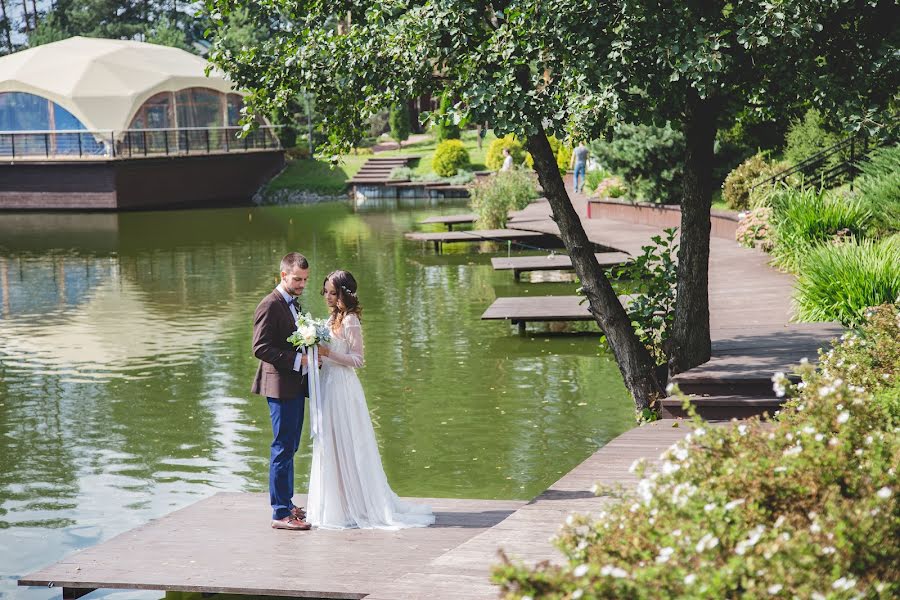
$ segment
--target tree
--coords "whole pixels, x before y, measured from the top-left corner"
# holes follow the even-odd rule
[[[750,103],[758,112],[777,112],[802,100],[819,103],[825,114],[852,116],[860,126],[872,126],[874,114],[895,93],[898,74],[896,7],[890,0],[825,0],[796,3],[774,0],[660,2],[653,0],[619,3],[608,0],[532,0],[492,2],[381,0],[333,3],[272,0],[253,4],[255,15],[283,24],[277,34],[258,47],[235,54],[214,49],[210,58],[252,93],[246,98],[251,114],[280,103],[299,87],[314,90],[331,137],[330,151],[345,151],[362,136],[367,118],[379,109],[442,86],[461,101],[451,109],[471,122],[489,121],[499,134],[512,133],[524,140],[596,322],[603,330],[638,409],[644,409],[661,390],[649,354],[638,339],[610,283],[594,257],[593,248],[568,197],[546,135],[596,137],[616,121],[674,125],[685,137],[682,213],[677,302],[669,365],[672,371],[681,371],[706,361],[710,354],[708,283],[712,151],[716,131]],[[226,15],[235,6],[257,0],[206,0],[209,14]],[[339,34],[331,14],[340,12],[345,25]],[[224,15],[213,19],[216,26],[228,28]]]
[[[408,108],[406,102],[398,102],[391,105],[389,120],[390,132],[391,138],[398,142],[398,146],[402,148],[402,142],[409,138],[410,130],[410,121]]]
[[[165,17],[161,17],[155,24],[154,28],[147,33],[145,42],[161,45],[173,47],[188,51],[193,53],[193,48],[188,44],[185,32],[181,29],[171,20]]]
[[[453,118],[459,115],[449,113],[453,103],[449,92],[445,91],[441,96],[436,122],[436,139],[439,142],[449,139],[460,139],[460,127],[458,122],[454,122]]]

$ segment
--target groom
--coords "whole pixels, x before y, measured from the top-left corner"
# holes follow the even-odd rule
[[[305,520],[305,511],[292,503],[294,488],[294,456],[298,449],[304,416],[304,399],[308,395],[307,368],[307,355],[298,352],[286,339],[296,330],[295,321],[301,309],[298,300],[308,283],[309,263],[301,253],[291,252],[282,259],[280,269],[281,280],[277,287],[260,302],[255,312],[253,336],[253,353],[260,361],[251,392],[267,397],[273,432],[270,457],[269,490],[273,513],[271,526],[276,529],[297,530],[309,530],[311,526]]]

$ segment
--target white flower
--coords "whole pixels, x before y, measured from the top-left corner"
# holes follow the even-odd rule
[[[686,459],[688,455],[688,449],[680,446],[673,447],[672,453],[675,458],[682,461]]]
[[[870,445],[872,444],[874,440],[873,436],[870,435],[865,438],[865,443],[866,445]]]
[[[659,554],[656,558],[656,563],[660,564],[667,563],[674,551],[675,550],[671,547],[665,547],[660,550]]]
[[[814,437],[814,438],[817,442],[821,442],[824,438],[824,435],[821,433],[817,433]]]
[[[691,573],[691,574],[686,575],[683,580],[685,585],[691,585],[695,582],[696,578],[696,574]]]
[[[571,597],[573,600],[577,600],[581,598],[583,595],[583,590],[579,589],[577,589],[572,593]]]
[[[705,435],[706,432],[704,428],[700,427],[698,427],[693,432],[695,437],[699,437]]]
[[[735,553],[739,555],[744,555],[748,549],[756,545],[765,530],[765,526],[759,525],[753,529],[747,539],[740,541],[735,548]]]
[[[890,498],[892,494],[892,489],[886,486],[879,489],[876,494],[879,499],[885,500]]]
[[[719,542],[718,538],[710,534],[705,534],[698,542],[695,547],[696,552],[700,553],[708,549],[715,548]]]
[[[566,517],[565,521],[566,525],[570,526],[573,525],[574,521],[574,515],[570,514]]]
[[[740,436],[745,436],[748,430],[746,425],[742,424],[739,424],[737,428],[738,432]]]
[[[833,547],[831,546],[827,546],[822,548],[822,553],[826,555],[834,554],[837,550]]]
[[[575,568],[573,572],[573,576],[577,578],[583,577],[589,570],[589,566],[586,564],[581,564]]]
[[[837,422],[838,424],[842,424],[846,423],[849,419],[850,415],[848,411],[844,411],[839,414],[837,418]]]
[[[771,379],[773,383],[773,390],[776,394],[777,397],[781,397],[785,396],[786,392],[786,385],[788,382],[787,378],[784,372],[776,372]]]
[[[799,443],[783,451],[783,456],[792,456],[802,453],[802,447]]]
[[[665,390],[668,395],[671,395],[674,389],[675,389],[675,385],[674,383],[670,383],[666,386]]]
[[[774,585],[770,585],[767,589],[767,592],[771,595],[775,595],[779,593],[783,588],[784,587],[780,584],[772,584]]]
[[[846,591],[851,589],[855,587],[856,583],[855,579],[846,577],[842,577],[833,582],[832,587],[833,589],[841,591]]]
[[[610,576],[614,578],[622,578],[627,577],[628,573],[624,570],[620,568],[610,565],[606,565],[602,567],[600,572],[601,576]]]
[[[705,512],[709,512],[715,508],[717,504],[713,503],[709,503],[704,506],[704,510]]]
[[[745,499],[736,499],[725,504],[725,511],[729,511],[742,504],[745,503]]]
[[[637,469],[641,466],[645,459],[641,458],[632,462],[629,468],[629,473],[633,473],[637,471]]]
[[[649,505],[653,497],[653,493],[654,485],[650,480],[645,478],[640,481],[637,486],[637,491],[638,495],[645,504]]]
[[[681,466],[677,463],[669,461],[665,461],[662,465],[662,469],[661,470],[664,475],[670,475],[680,470]]]

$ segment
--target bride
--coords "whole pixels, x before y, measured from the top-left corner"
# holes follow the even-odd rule
[[[355,370],[364,364],[364,355],[356,281],[348,271],[337,270],[326,276],[322,292],[331,315],[328,321],[332,334],[332,341],[318,349],[323,360],[321,372],[322,401],[317,402],[321,415],[312,415],[321,425],[313,443],[313,456],[307,507],[308,521],[316,527],[329,529],[362,528],[397,529],[409,527],[425,527],[435,522],[430,507],[402,502],[391,489],[384,473],[374,432],[362,387]]]

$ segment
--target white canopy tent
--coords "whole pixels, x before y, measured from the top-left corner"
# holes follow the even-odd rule
[[[176,92],[192,88],[205,88],[225,95],[238,93],[220,71],[211,71],[208,78],[205,73],[208,61],[180,49],[134,41],[74,37],[68,39],[0,57],[0,92],[21,92],[46,98],[67,110],[89,130],[120,131],[127,129],[145,101],[162,92]]]

